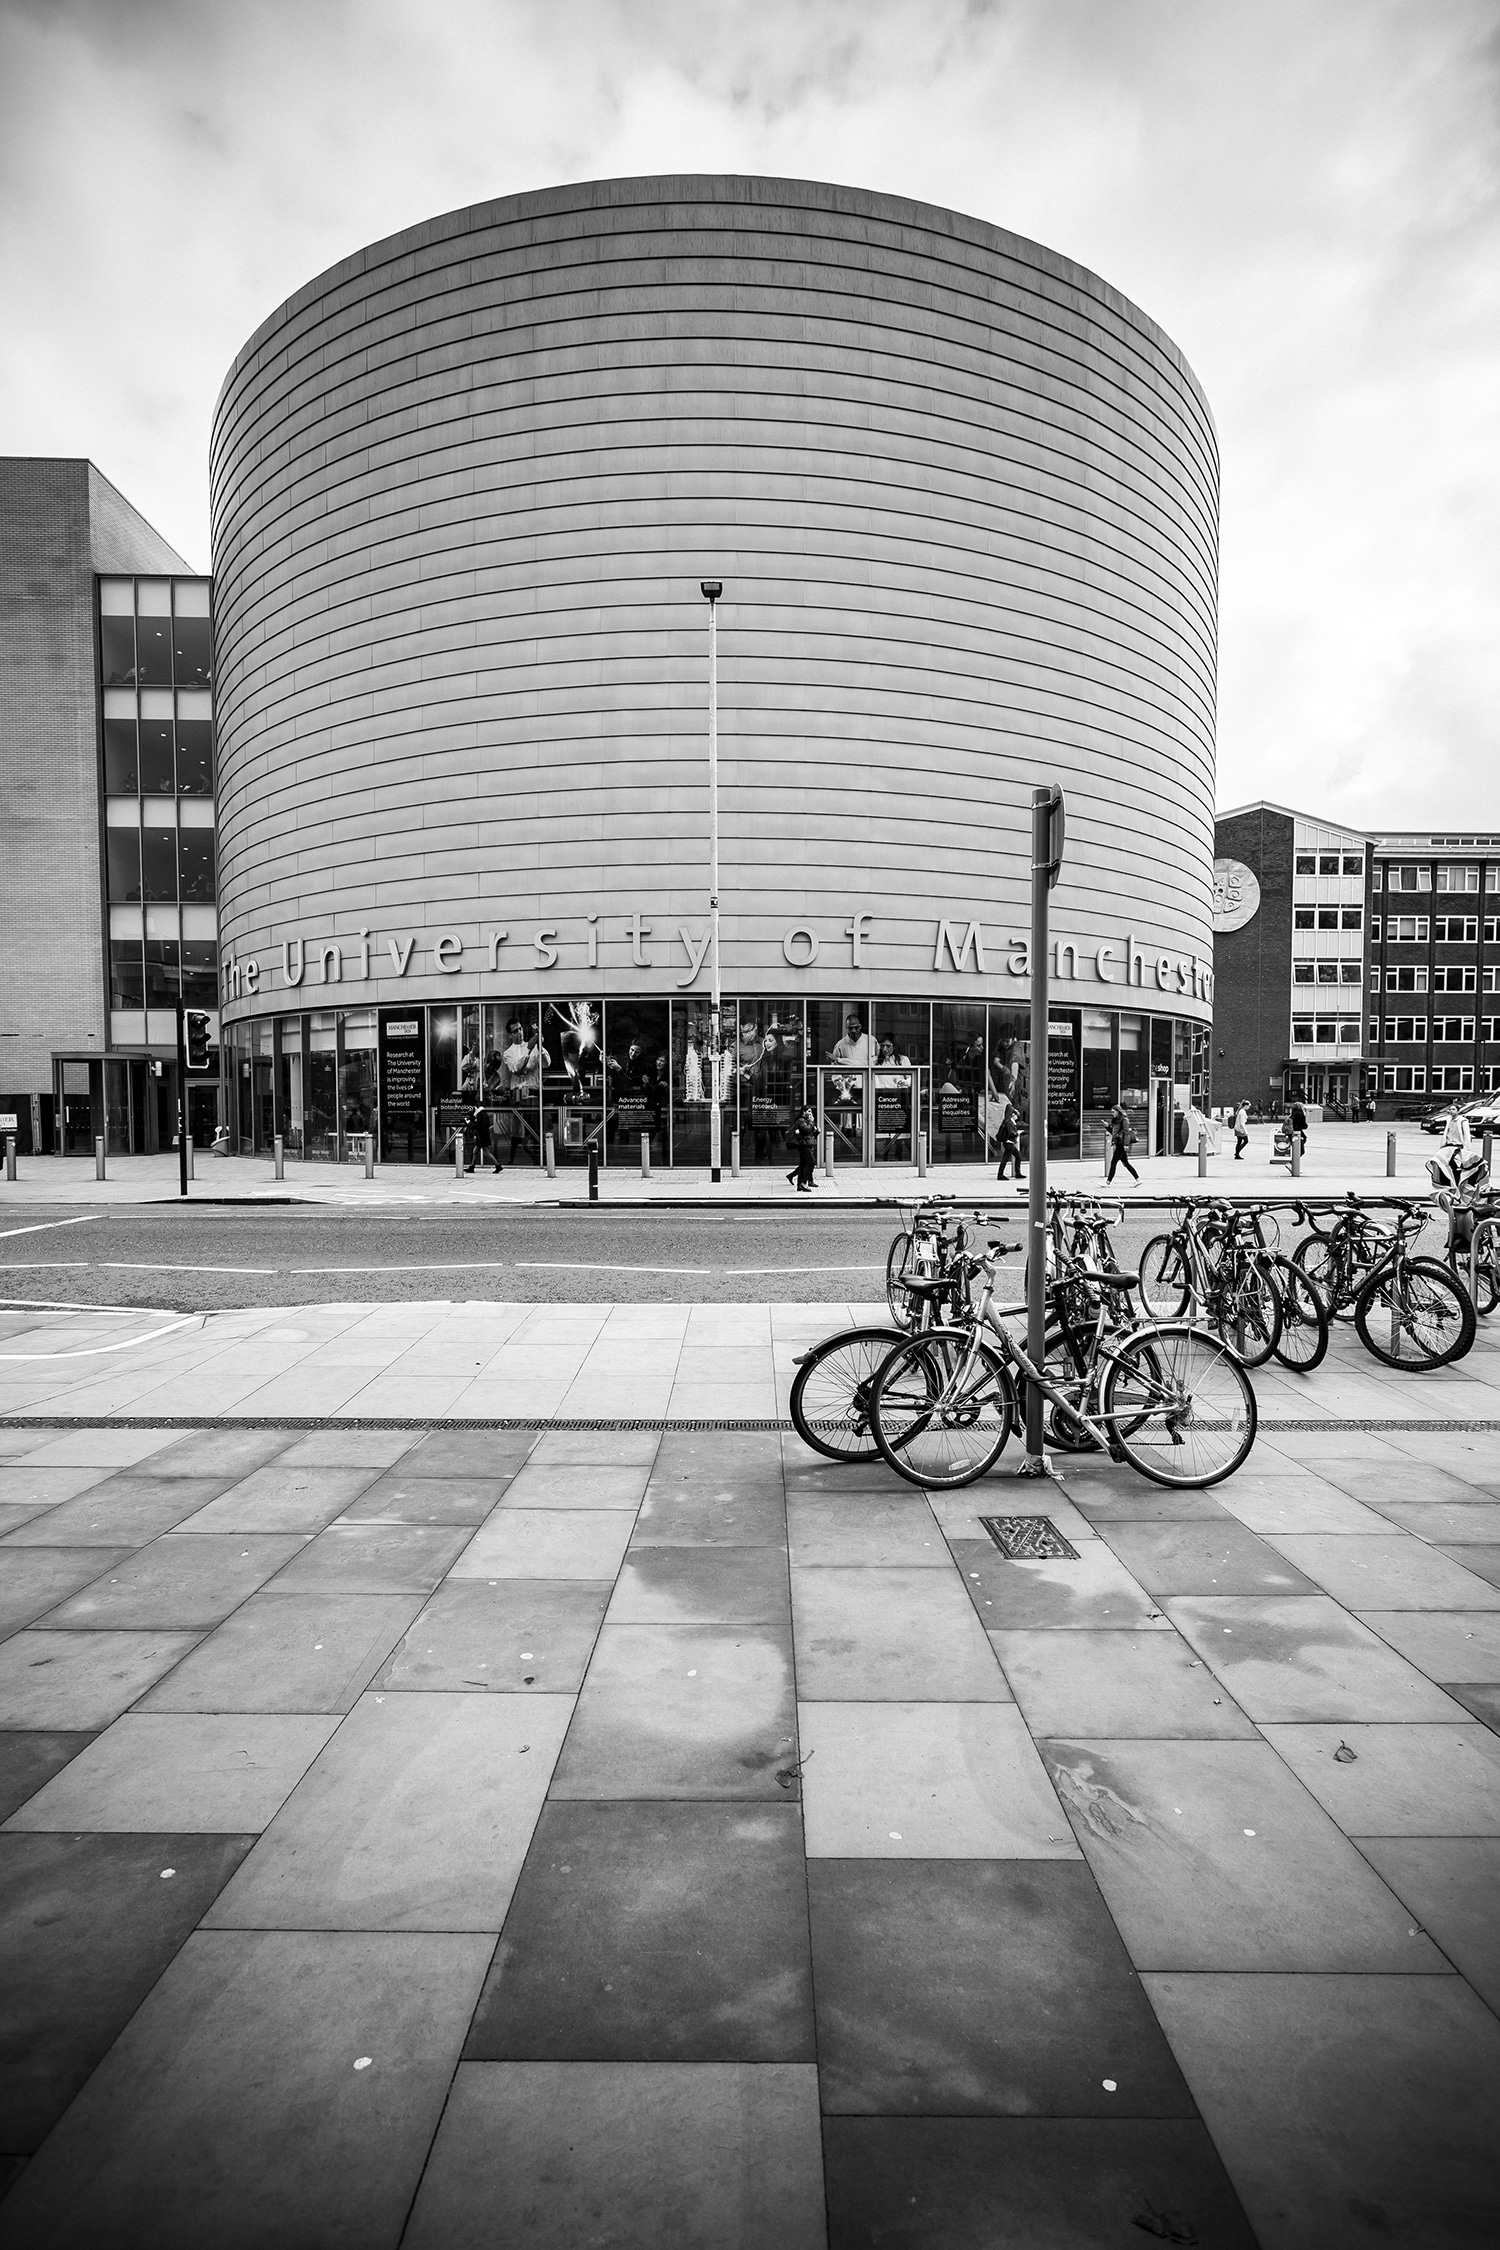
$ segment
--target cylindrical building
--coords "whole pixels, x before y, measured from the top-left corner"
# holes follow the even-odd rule
[[[1142,1145],[1159,1146],[1198,1074],[1210,1015],[1218,452],[1206,401],[1176,346],[1105,282],[1040,246],[948,211],[842,187],[758,178],[686,177],[598,182],[508,198],[443,217],[360,252],[304,288],[258,330],[229,371],[212,447],[224,1024],[240,1140],[333,1156],[373,1129],[387,1158],[437,1155],[465,1104],[484,1098],[502,1156],[636,1155],[647,1130],[659,1161],[702,1162],[708,1142],[707,580],[718,580],[724,1104],[749,1160],[780,1157],[790,1110],[811,1099],[851,1160],[907,1159],[922,1128],[936,1158],[982,1155],[1027,1074],[1029,791],[1041,779],[1067,790],[1068,858],[1053,900],[1052,1146],[1091,1150],[1116,1099],[1142,1110]]]

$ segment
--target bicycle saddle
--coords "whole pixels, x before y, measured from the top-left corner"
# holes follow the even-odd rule
[[[909,1295],[929,1295],[952,1290],[960,1278],[956,1273],[941,1277],[908,1279],[904,1277],[898,1277],[896,1286]]]
[[[1085,1263],[1078,1268],[1080,1277],[1097,1286],[1129,1291],[1140,1288],[1140,1279],[1137,1274],[1093,1267]]]

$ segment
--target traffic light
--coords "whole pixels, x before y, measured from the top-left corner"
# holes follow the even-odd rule
[[[208,1014],[188,1009],[185,1013],[185,1028],[187,1068],[190,1073],[206,1073],[213,1069],[209,1051],[211,1020]]]

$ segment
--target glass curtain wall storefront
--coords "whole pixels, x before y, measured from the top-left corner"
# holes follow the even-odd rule
[[[492,1156],[501,1164],[542,1165],[550,1138],[557,1164],[584,1163],[595,1146],[603,1163],[638,1165],[644,1137],[656,1164],[707,1165],[711,1099],[708,1010],[705,1001],[590,997],[301,1013],[230,1027],[229,1063],[241,1148],[265,1151],[280,1134],[286,1154],[318,1161],[362,1160],[370,1133],[384,1163],[451,1160],[454,1137],[481,1104],[490,1116]],[[745,1164],[791,1166],[790,1127],[804,1102],[811,1104],[845,1163],[912,1162],[916,1133],[926,1133],[932,1163],[997,1162],[1012,1109],[1024,1144],[1031,1086],[1030,1017],[1024,1008],[961,1002],[803,999],[775,996],[724,1000],[720,1095],[726,1163],[737,1132]],[[1053,1006],[1046,1065],[1049,1155],[1103,1157],[1108,1114],[1117,1102],[1138,1113],[1138,1154],[1168,1152],[1201,1060],[1202,1028],[1171,1017]]]

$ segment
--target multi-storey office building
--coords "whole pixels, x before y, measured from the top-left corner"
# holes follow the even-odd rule
[[[1222,814],[1216,825],[1216,998],[1214,1036],[1214,1099],[1288,1102],[1292,1097],[1345,1109],[1373,1102],[1380,1116],[1425,1100],[1500,1092],[1500,835],[1423,832],[1366,836],[1266,803]]]
[[[87,1152],[100,1134],[116,1152],[171,1146],[177,1118],[175,1003],[179,993],[218,1020],[214,840],[211,590],[86,460],[0,460],[0,583],[7,657],[0,685],[0,1117],[12,1117],[21,1147]],[[190,1130],[206,1142],[218,1118],[218,1085],[200,1082],[189,1089]]]
[[[1447,1098],[1500,1093],[1500,834],[1410,833],[1381,836],[1373,844],[1369,984],[1370,1040],[1382,1102],[1396,1106],[1419,1096]]]
[[[1218,459],[1207,403],[1176,346],[1106,283],[1046,249],[949,211],[813,182],[702,177],[592,183],[475,206],[370,247],[305,287],[250,339],[225,380],[213,436],[222,991],[239,1144],[336,1156],[376,1121],[385,1158],[437,1155],[465,1100],[484,1094],[513,1158],[635,1155],[647,1130],[662,1161],[702,1162],[715,1099],[751,1158],[783,1161],[791,1111],[806,1097],[853,1162],[906,1158],[923,1130],[938,1161],[986,1151],[1003,1091],[1024,1098],[1028,1077],[1030,788],[1056,778],[1068,791],[1068,852],[1057,892],[1046,1076],[1052,1148],[1097,1150],[1116,1099],[1143,1111],[1142,1147],[1166,1144],[1174,1107],[1205,1091],[1210,1008]],[[728,1065],[716,1087],[708,1063],[707,581],[718,581],[722,942]]]

